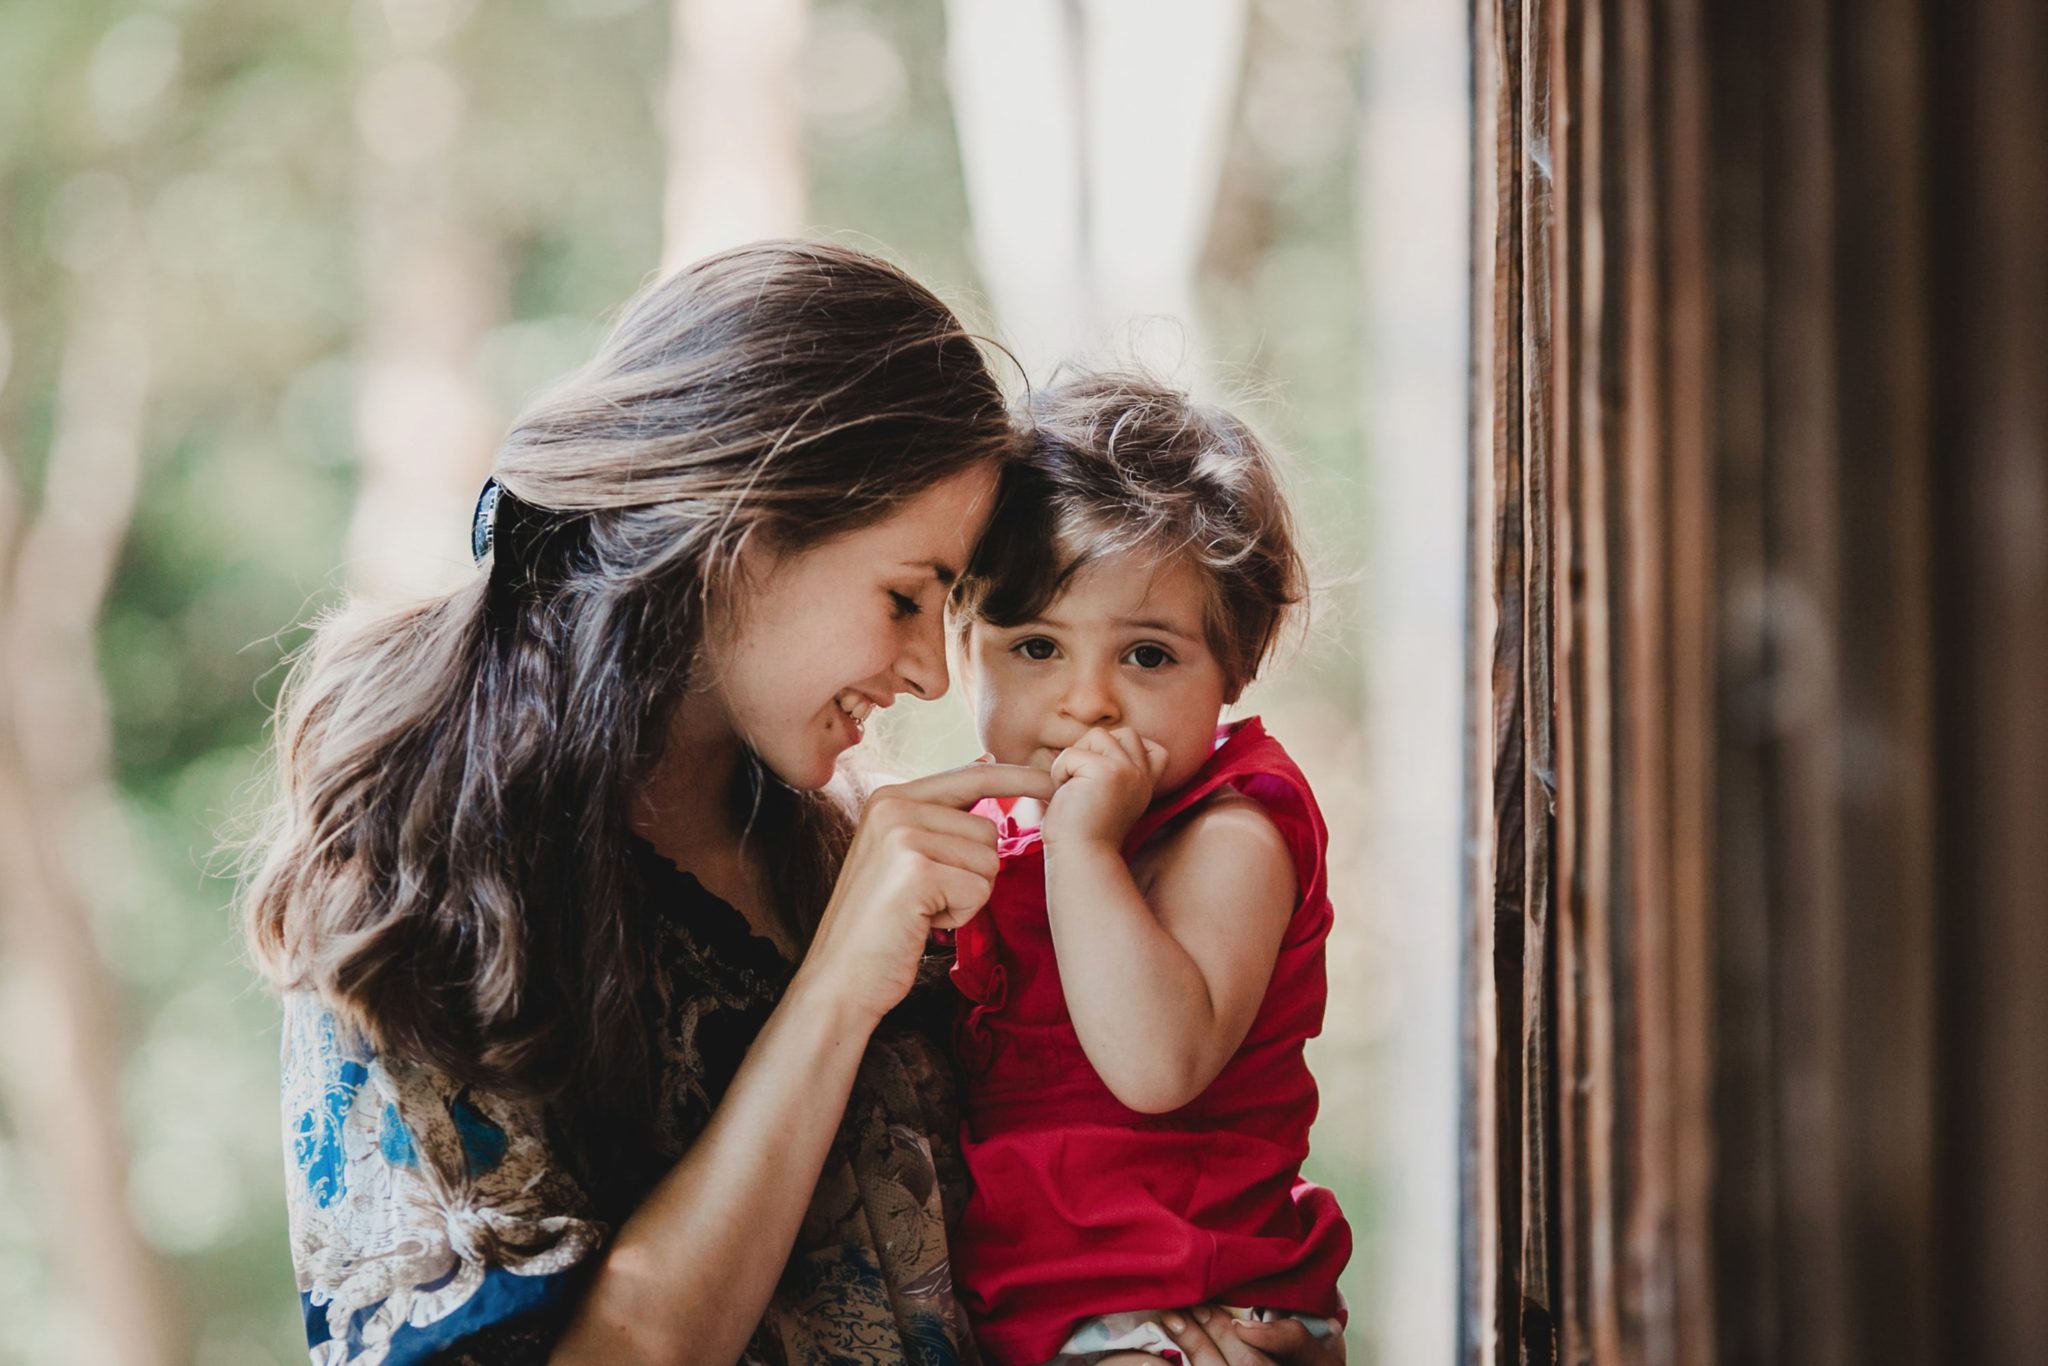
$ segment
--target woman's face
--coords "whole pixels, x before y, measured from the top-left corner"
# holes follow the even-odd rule
[[[866,717],[904,692],[929,701],[948,688],[943,632],[945,598],[987,523],[997,482],[996,468],[985,464],[938,482],[887,519],[814,547],[789,553],[749,550],[742,557],[737,601],[715,615],[705,648],[707,694],[726,726],[784,782],[799,789],[819,789],[833,777],[837,756],[859,742]]]

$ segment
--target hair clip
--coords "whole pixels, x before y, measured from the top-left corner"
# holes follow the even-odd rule
[[[485,481],[474,510],[472,526],[472,551],[475,562],[480,565],[491,555],[494,547],[498,509],[505,490],[494,475]]]

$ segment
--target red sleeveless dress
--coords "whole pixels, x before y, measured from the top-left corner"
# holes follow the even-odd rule
[[[1299,1178],[1318,1095],[1303,1056],[1303,1042],[1321,1030],[1326,998],[1324,943],[1333,917],[1326,893],[1324,823],[1301,771],[1255,718],[1219,728],[1214,754],[1192,780],[1148,809],[1125,839],[1125,856],[1226,783],[1263,806],[1292,851],[1300,895],[1265,997],[1242,1046],[1202,1095],[1175,1112],[1151,1116],[1125,1108],[1100,1080],[1081,1048],[1066,1007],[1049,930],[1040,835],[999,819],[1001,868],[986,908],[957,932],[954,982],[964,997],[955,1032],[965,1086],[964,1154],[974,1188],[952,1245],[953,1277],[984,1349],[998,1366],[1031,1366],[1054,1358],[1078,1322],[1099,1314],[1220,1302],[1343,1319],[1337,1279],[1351,1252],[1351,1234],[1330,1192]]]

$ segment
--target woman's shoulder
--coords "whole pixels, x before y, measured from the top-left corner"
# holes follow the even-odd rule
[[[287,1198],[294,1264],[314,1362],[371,1365],[427,1359],[496,1326],[568,1307],[573,1273],[599,1247],[606,1229],[589,1214],[588,1200],[551,1153],[538,1105],[463,1084],[432,1066],[381,1054],[362,1031],[311,993],[297,992],[284,998],[283,1105]]]

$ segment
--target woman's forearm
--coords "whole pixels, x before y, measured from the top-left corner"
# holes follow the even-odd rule
[[[704,1132],[618,1231],[602,1259],[568,1332],[550,1359],[555,1363],[706,1363],[728,1366],[738,1359],[762,1316],[794,1244],[875,1022],[801,972],[756,1039]]]

